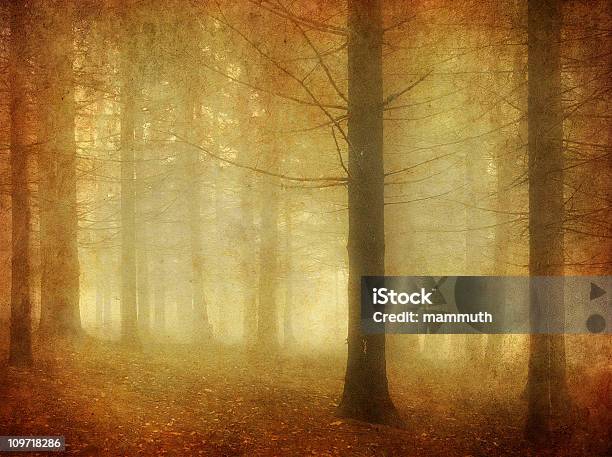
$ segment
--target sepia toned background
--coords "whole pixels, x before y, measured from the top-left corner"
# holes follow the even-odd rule
[[[85,455],[505,455],[604,455],[609,449],[611,359],[609,325],[600,335],[362,335],[359,329],[359,282],[362,275],[609,275],[611,267],[610,62],[612,13],[609,2],[560,0],[446,1],[358,0],[338,1],[6,0],[0,11],[0,374],[0,435],[66,435],[69,453]],[[573,302],[561,294],[554,305],[571,309]],[[609,307],[609,292],[596,300]]]

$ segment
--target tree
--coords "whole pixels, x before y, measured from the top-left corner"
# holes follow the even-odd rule
[[[348,346],[348,356],[344,390],[339,409],[339,415],[376,423],[399,423],[399,418],[389,394],[386,372],[385,345],[385,334],[363,335],[360,328],[360,311],[361,277],[368,275],[384,275],[384,181],[383,158],[383,103],[382,48],[383,37],[381,0],[348,0],[348,123],[349,163],[348,202],[349,224],[348,246],[349,264],[348,296],[349,303]]]
[[[12,251],[11,274],[11,324],[9,358],[9,363],[16,366],[31,365],[32,361],[31,332],[31,320],[32,306],[31,299],[32,279],[30,269],[31,245],[31,223],[30,196],[28,180],[28,149],[26,133],[27,111],[27,98],[26,77],[27,73],[26,56],[27,39],[24,0],[13,1],[10,10],[11,17],[10,28],[11,32],[9,61],[10,101],[10,154],[11,176]]]
[[[559,276],[563,274],[564,255],[563,230],[564,200],[563,195],[563,117],[561,101],[560,52],[561,32],[561,2],[557,0],[528,0],[528,143],[529,167],[529,276]],[[563,290],[538,283],[536,292],[536,284],[532,281],[530,314],[532,330],[530,341],[528,385],[528,413],[526,425],[526,436],[532,440],[544,440],[550,432],[551,421],[567,401],[565,389],[565,351],[563,334],[542,334],[551,318],[563,316]]]
[[[137,273],[136,254],[135,162],[135,142],[136,96],[137,92],[135,64],[137,51],[135,41],[130,33],[134,25],[128,6],[122,5],[126,10],[121,20],[120,45],[121,97],[121,127],[120,138],[121,160],[121,309],[121,340],[123,344],[134,346],[139,345],[137,322],[137,288],[136,277]]]
[[[257,342],[259,347],[265,351],[278,349],[278,323],[277,294],[279,251],[278,221],[279,217],[279,191],[278,180],[270,176],[261,176],[261,204],[260,251],[259,296],[257,318]],[[264,145],[263,160],[269,170],[276,172],[279,170],[279,153],[277,141],[275,139]],[[272,116],[267,117],[271,120],[275,118]]]
[[[247,348],[252,348],[256,340],[257,316],[257,288],[252,283],[253,279],[257,274],[257,265],[253,255],[258,247],[256,241],[253,209],[254,191],[255,180],[250,171],[243,169],[238,169],[239,201],[239,209],[240,217],[237,217],[235,222],[237,233],[236,237],[239,244],[250,248],[242,249],[238,259],[238,270],[239,280],[242,285],[243,338]],[[242,132],[238,159],[239,163],[248,164],[254,156],[252,150],[254,141],[251,133],[254,129],[254,119],[250,103],[251,93],[250,91],[245,95],[237,93],[238,101],[237,107],[240,118],[240,127]],[[244,72],[248,74],[250,69],[250,65],[244,65]]]
[[[199,150],[185,144],[180,156],[184,174],[184,191],[183,196],[185,200],[186,220],[188,225],[191,262],[191,310],[194,336],[200,341],[212,338],[212,329],[208,316],[208,307],[204,291],[204,254],[202,244],[202,227],[201,206],[202,188],[200,168],[201,167]],[[188,58],[193,56],[198,50],[188,47],[183,49],[184,59],[182,63],[185,78],[181,83],[182,96],[178,98],[181,104],[178,106],[180,131],[183,138],[190,138],[194,125],[196,113],[200,110],[199,94],[201,81],[195,76],[189,74],[195,70],[189,65]],[[184,28],[190,31],[194,30],[193,26]],[[183,24],[188,24],[188,18],[184,18]],[[190,43],[187,39],[183,43]]]
[[[150,210],[147,195],[147,183],[145,153],[147,146],[144,139],[144,117],[141,113],[136,119],[135,137],[138,141],[137,153],[138,159],[135,163],[135,193],[136,199],[135,203],[136,211],[135,221],[136,243],[137,297],[137,314],[138,328],[142,335],[148,335],[151,325],[151,312],[149,278],[148,231],[147,217]],[[144,74],[143,63],[139,62],[141,67],[139,74]],[[148,23],[142,28],[147,29]],[[142,113],[141,109],[137,112]]]
[[[285,192],[284,218],[285,226],[284,266],[285,274],[285,298],[283,314],[283,343],[286,349],[294,347],[296,342],[293,330],[294,297],[293,256],[293,230],[292,200],[289,188]]]
[[[38,154],[41,249],[41,314],[40,329],[43,334],[67,337],[74,337],[81,334],[80,313],[79,309],[80,271],[77,240],[78,227],[76,189],[76,160],[73,58],[74,50],[74,5],[72,1],[39,1],[38,5],[40,42],[45,44],[38,56],[40,68],[40,85],[39,96],[41,113],[40,146]]]

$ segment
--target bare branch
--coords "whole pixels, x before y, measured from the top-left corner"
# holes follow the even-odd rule
[[[153,130],[159,133],[168,134],[175,137],[185,144],[191,146],[220,161],[240,168],[249,170],[258,173],[290,181],[305,182],[332,182],[343,183],[347,181],[347,177],[327,177],[315,178],[291,176],[279,173],[272,172],[256,167],[245,165],[211,152],[207,149],[198,144],[191,142],[184,137],[174,132],[169,132],[157,130]]]
[[[399,28],[412,20],[417,16],[413,14],[413,16],[406,18],[395,23],[385,28],[383,28],[383,33],[385,33],[397,28]]]
[[[204,67],[220,75],[225,77],[238,84],[243,85],[252,89],[258,91],[289,100],[302,105],[319,107],[322,106],[329,109],[334,109],[347,111],[347,107],[342,105],[328,104],[319,104],[278,92],[273,91],[237,78],[230,75],[229,74],[209,65],[203,61],[199,63]]]
[[[345,165],[343,159],[339,145],[336,137],[334,125],[333,127],[332,125],[331,130],[332,134],[336,148],[338,155],[339,160],[342,167],[347,174],[349,178],[351,177],[348,169]]]
[[[335,26],[293,15],[291,13],[280,11],[276,8],[269,6],[267,6],[263,3],[268,3],[261,0],[258,1],[254,0],[247,0],[251,3],[269,12],[285,19],[289,19],[295,22],[297,22],[311,29],[341,36],[348,36],[348,31],[344,28]]]
[[[298,83],[313,101],[340,132],[344,140],[350,145],[350,141],[345,131],[336,120],[336,119],[321,103],[309,87],[299,78],[286,68],[280,64],[250,39],[241,31],[224,20],[210,16],[236,33],[246,42],[258,52],[261,56],[265,58],[280,71]],[[220,12],[222,14],[221,9]]]
[[[336,83],[333,77],[329,68],[325,63],[319,51],[314,44],[310,39],[307,34],[301,26],[295,19],[291,18],[291,20],[294,24],[310,47],[316,55],[319,63],[323,69],[326,75],[328,80],[336,92],[344,101],[348,103],[348,99],[340,89]],[[289,15],[292,13],[278,0],[278,5]]]
[[[390,95],[383,101],[383,106],[385,106],[397,99],[415,87],[420,83],[425,80],[428,76],[432,74],[433,70],[431,70],[425,74],[413,83],[408,86],[400,91]]]

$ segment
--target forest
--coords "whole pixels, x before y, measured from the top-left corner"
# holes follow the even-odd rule
[[[611,137],[612,7],[605,0],[0,0],[0,436],[64,436],[66,455],[107,456],[605,456],[612,452],[612,341],[610,337],[610,290],[599,299],[608,310],[595,330],[581,333],[481,334],[367,334],[361,329],[361,277],[366,276],[609,276],[612,269],[612,184]],[[576,305],[561,290],[553,299],[561,311]]]

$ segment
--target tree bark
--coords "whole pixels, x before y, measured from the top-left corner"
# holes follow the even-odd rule
[[[31,315],[32,311],[30,262],[31,252],[31,225],[30,194],[28,184],[27,120],[26,57],[26,45],[27,41],[24,0],[15,0],[11,5],[9,68],[10,96],[10,149],[11,183],[12,252],[11,271],[11,302],[9,364],[15,366],[28,366],[32,364],[31,325]]]
[[[80,273],[77,238],[78,229],[76,187],[75,107],[74,99],[73,60],[74,33],[73,29],[74,5],[71,1],[56,1],[39,1],[41,20],[41,42],[47,44],[40,52],[41,80],[42,86],[40,91],[42,128],[41,147],[39,153],[39,179],[41,242],[41,316],[40,329],[42,334],[66,337],[75,337],[81,334],[79,303],[79,277]]]
[[[349,268],[348,295],[349,304],[348,345],[348,356],[344,390],[339,410],[341,416],[377,423],[398,424],[399,417],[389,395],[386,371],[385,346],[385,335],[362,335],[360,328],[360,299],[361,277],[365,275],[384,275],[384,191],[383,146],[382,13],[381,0],[348,0],[348,102],[349,176],[348,191],[349,233],[348,246]]]
[[[530,251],[529,270],[530,276],[543,276],[562,275],[564,262],[563,231],[564,202],[563,197],[563,123],[560,74],[561,6],[559,0],[528,0],[528,102],[529,196],[529,245]],[[565,384],[565,360],[564,335],[558,334],[534,333],[541,330],[544,320],[563,315],[563,290],[540,285],[537,295],[532,282],[530,314],[532,331],[530,338],[530,350],[528,380],[528,413],[526,425],[526,438],[536,441],[546,440],[551,430],[551,422],[567,399]]]

